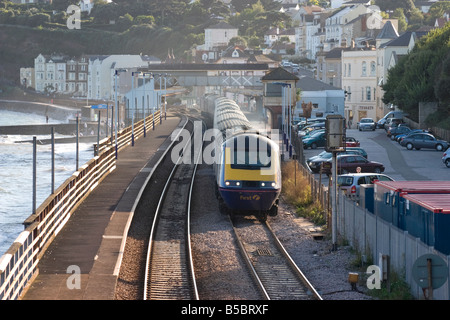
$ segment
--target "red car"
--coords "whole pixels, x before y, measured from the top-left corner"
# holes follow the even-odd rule
[[[337,155],[337,174],[353,173],[357,172],[357,167],[361,168],[361,173],[380,173],[384,172],[385,168],[383,164],[378,162],[370,161],[363,157],[364,156],[347,154],[345,155]],[[330,174],[332,165],[332,158],[323,163],[323,173]],[[327,163],[327,165],[324,164]]]
[[[358,147],[360,146],[360,142],[353,137],[346,137],[346,147]]]

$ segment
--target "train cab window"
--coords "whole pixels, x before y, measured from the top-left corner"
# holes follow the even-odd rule
[[[271,166],[271,149],[270,145],[253,136],[242,136],[234,138],[234,144],[232,150],[232,156],[231,169],[255,169],[266,168]]]

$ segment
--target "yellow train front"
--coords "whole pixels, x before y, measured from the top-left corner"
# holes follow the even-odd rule
[[[253,213],[261,216],[265,219],[267,215],[274,216],[278,213],[278,209],[279,195],[281,191],[281,183],[280,154],[278,145],[267,137],[256,133],[252,133],[244,131],[233,135],[227,139],[221,144],[220,159],[216,174],[217,184],[220,195],[228,208],[236,212]]]

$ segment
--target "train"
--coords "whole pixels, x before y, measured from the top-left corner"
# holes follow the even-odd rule
[[[281,159],[279,145],[253,127],[236,102],[225,97],[209,96],[206,105],[213,117],[213,121],[215,132],[215,152],[214,171],[216,182],[216,195],[225,205],[227,210],[232,214],[252,214],[264,220],[269,216],[276,216],[278,212],[279,198],[281,190]]]

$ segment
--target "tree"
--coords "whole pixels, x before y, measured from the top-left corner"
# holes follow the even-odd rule
[[[440,101],[439,111],[442,118],[448,118],[448,97],[450,90],[449,81],[450,57],[450,22],[443,28],[433,30],[419,40],[409,54],[399,60],[396,66],[395,66],[388,71],[388,77],[386,82],[382,87],[385,92],[383,102],[387,104],[392,103],[398,106],[403,110],[410,113],[413,118],[417,119],[419,102]]]

